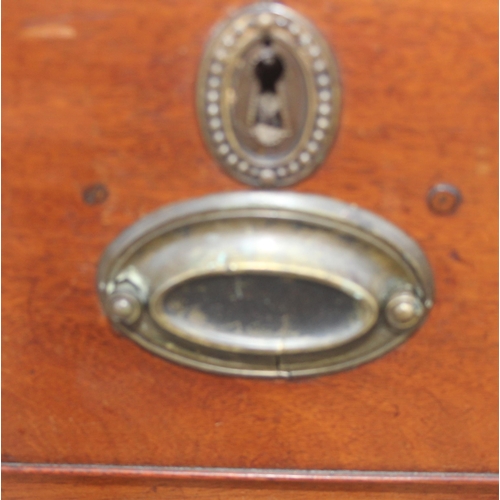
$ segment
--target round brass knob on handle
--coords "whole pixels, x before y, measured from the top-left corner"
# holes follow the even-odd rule
[[[433,279],[427,260],[415,242],[391,224],[371,213],[341,202],[318,196],[290,193],[247,192],[214,195],[166,207],[142,219],[122,234],[106,251],[99,266],[98,285],[103,307],[114,327],[147,349],[163,357],[195,368],[225,374],[266,377],[288,377],[314,375],[346,369],[380,356],[405,341],[424,320],[433,301]]]

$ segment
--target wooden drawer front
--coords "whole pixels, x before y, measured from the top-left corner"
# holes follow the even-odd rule
[[[376,361],[337,375],[294,381],[262,381],[205,374],[163,361],[114,334],[99,308],[94,283],[96,264],[104,248],[119,232],[145,214],[165,204],[211,193],[248,189],[225,175],[203,146],[196,122],[194,99],[195,80],[204,42],[214,24],[244,2],[240,0],[74,0],[9,0],[4,2],[3,117],[3,460],[9,462],[392,471],[491,472],[497,471],[497,273],[497,122],[497,3],[492,0],[468,1],[324,0],[313,2],[290,0],[286,3],[312,20],[330,42],[339,61],[343,87],[343,106],[339,136],[323,167],[293,190],[332,196],[373,211],[407,231],[424,248],[436,275],[437,301],[425,326],[405,344]],[[427,191],[438,182],[452,183],[462,191],[464,202],[453,216],[438,216],[426,204]],[[109,196],[100,198],[96,185],[104,186]],[[324,498],[310,492],[296,498]],[[372,498],[394,498],[382,491]]]

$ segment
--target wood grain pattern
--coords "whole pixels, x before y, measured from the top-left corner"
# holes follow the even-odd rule
[[[342,491],[310,485],[309,488],[286,484],[256,485],[219,483],[201,484],[190,482],[157,482],[145,481],[129,483],[109,483],[80,481],[51,483],[32,479],[27,482],[19,482],[13,478],[7,477],[2,482],[2,497],[6,500],[24,500],[28,498],[37,498],[37,500],[115,500],[124,500],[163,499],[176,500],[196,499],[203,500],[270,500],[379,500],[427,500],[431,498],[435,500],[497,500],[499,495],[492,493],[462,492],[448,493],[437,493],[432,491],[414,492],[383,492]]]
[[[259,381],[208,375],[167,363],[114,334],[99,309],[94,286],[95,266],[104,247],[124,228],[163,204],[221,191],[247,189],[224,175],[204,148],[196,125],[194,102],[195,79],[203,45],[213,24],[244,1],[144,0],[7,0],[3,5],[3,423],[3,459],[9,462],[36,462],[380,470],[493,472],[498,466],[497,340],[498,214],[497,204],[498,82],[497,4],[492,0],[406,0],[327,0],[286,2],[313,20],[333,46],[340,65],[344,94],[340,133],[331,155],[315,175],[293,189],[340,198],[374,211],[404,229],[424,247],[436,274],[437,302],[428,322],[409,342],[381,359],[345,373],[300,381]],[[450,182],[462,190],[464,203],[453,217],[436,216],[426,207],[425,194],[436,182]],[[101,204],[85,204],[82,191],[95,183],[105,184],[110,196]]]

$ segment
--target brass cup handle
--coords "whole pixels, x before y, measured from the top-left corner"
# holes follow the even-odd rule
[[[193,367],[218,373],[267,377],[286,377],[318,374],[346,369],[379,356],[406,340],[425,319],[433,299],[432,273],[424,255],[415,242],[393,225],[371,213],[341,202],[317,196],[289,193],[248,192],[209,196],[164,208],[133,225],[108,248],[99,267],[99,292],[104,310],[116,328],[147,349],[168,359]]]

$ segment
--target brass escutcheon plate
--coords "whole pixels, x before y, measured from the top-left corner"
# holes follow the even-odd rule
[[[215,29],[203,55],[197,83],[197,106],[199,122],[204,139],[210,151],[227,173],[246,184],[264,187],[280,187],[294,184],[312,173],[323,161],[332,143],[338,127],[340,108],[340,85],[338,68],[326,40],[310,22],[294,10],[279,3],[261,2],[242,9]]]

